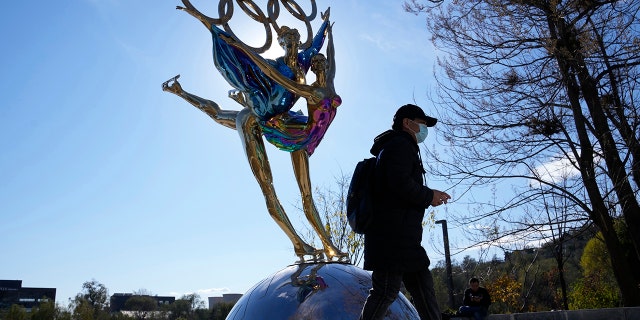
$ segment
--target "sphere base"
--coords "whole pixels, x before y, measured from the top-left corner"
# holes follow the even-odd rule
[[[334,262],[317,262],[291,265],[269,276],[247,291],[232,309],[226,319],[231,320],[281,319],[312,320],[326,319],[331,320],[345,319],[354,320],[358,319],[371,287],[371,273],[350,264]],[[390,307],[385,318],[398,320],[419,319],[418,313],[405,296],[400,293],[398,297]]]

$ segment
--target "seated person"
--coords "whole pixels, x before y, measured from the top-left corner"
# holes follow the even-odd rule
[[[470,288],[467,288],[464,293],[463,306],[460,307],[457,315],[472,317],[476,320],[481,320],[485,319],[488,313],[488,308],[491,303],[491,299],[488,291],[484,288],[479,286],[479,280],[476,278],[471,278],[469,281]]]

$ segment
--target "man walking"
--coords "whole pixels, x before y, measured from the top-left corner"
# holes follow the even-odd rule
[[[422,223],[425,209],[430,206],[438,206],[447,202],[451,198],[447,193],[426,187],[423,178],[425,173],[420,155],[418,144],[424,141],[428,133],[428,128],[436,125],[437,119],[427,116],[421,108],[410,103],[399,108],[394,116],[392,129],[377,136],[370,152],[377,157],[375,186],[376,192],[375,210],[371,228],[365,235],[364,269],[372,271],[372,288],[361,313],[360,320],[383,319],[388,308],[398,296],[402,283],[409,292],[416,309],[423,320],[440,320],[441,314],[436,300],[432,276],[428,268],[430,261],[421,243],[422,237]]]

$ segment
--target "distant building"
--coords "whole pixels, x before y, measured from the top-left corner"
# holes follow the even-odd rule
[[[56,288],[44,288],[22,287],[22,280],[0,280],[0,309],[10,308],[14,304],[23,306],[27,311],[31,311],[32,308],[37,306],[44,301],[53,301],[55,304]]]
[[[128,311],[125,305],[128,299],[135,296],[151,297],[151,298],[155,299],[159,308],[163,305],[173,304],[175,301],[175,297],[167,296],[156,296],[140,295],[136,295],[129,293],[114,293],[110,298],[110,312]]]
[[[209,310],[213,310],[215,306],[221,303],[230,303],[235,304],[242,296],[242,294],[223,294],[223,296],[221,297],[209,297],[208,300]]]

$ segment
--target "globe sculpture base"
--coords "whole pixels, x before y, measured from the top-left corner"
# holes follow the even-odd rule
[[[299,320],[316,320],[320,319],[335,320],[343,319],[357,320],[371,287],[371,275],[366,271],[351,264],[334,262],[321,262],[319,263],[306,263],[291,265],[269,276],[247,291],[232,309],[226,319],[231,320],[255,320],[259,319],[280,320],[294,319]],[[419,319],[418,313],[404,295],[400,294],[388,311],[385,319],[396,319],[400,320]]]

